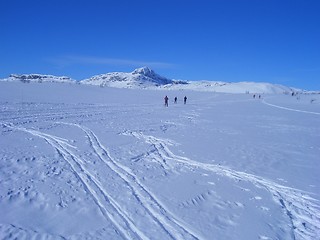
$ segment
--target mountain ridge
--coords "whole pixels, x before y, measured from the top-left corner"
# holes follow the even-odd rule
[[[20,81],[26,83],[39,83],[46,82],[67,83],[99,86],[102,87],[126,88],[135,89],[148,89],[171,90],[188,90],[214,92],[237,93],[263,93],[272,94],[300,92],[310,92],[307,91],[278,84],[273,84],[265,82],[233,82],[211,81],[196,81],[176,80],[167,78],[160,75],[148,67],[140,67],[131,72],[111,72],[93,76],[89,78],[78,81],[66,76],[58,76],[42,74],[12,74],[7,78],[0,80],[5,81]]]
[[[65,76],[57,76],[45,74],[10,74],[8,78],[2,79],[0,80],[5,81],[20,81],[25,83],[36,82],[40,83],[44,82],[48,82],[73,83],[77,81],[72,79],[72,78]]]

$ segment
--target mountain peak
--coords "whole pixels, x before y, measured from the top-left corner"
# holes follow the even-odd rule
[[[131,74],[139,80],[142,81],[152,82],[156,85],[158,86],[160,85],[164,85],[172,83],[172,80],[169,79],[165,77],[161,76],[156,73],[151,69],[148,67],[142,67],[134,70]]]
[[[118,72],[103,74],[98,76],[94,76],[89,79],[82,80],[82,83],[87,84],[97,85],[104,86],[123,87],[128,88],[137,88],[154,87],[169,84],[173,82],[172,80],[166,78],[159,75],[149,68],[147,67],[136,68],[133,72],[128,73]]]
[[[144,66],[145,67],[138,68],[133,71],[132,74],[141,74],[149,76],[150,75],[154,75],[155,73],[153,70],[148,67]]]

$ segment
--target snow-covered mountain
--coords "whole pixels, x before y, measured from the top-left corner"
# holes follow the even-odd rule
[[[106,87],[129,88],[145,88],[156,87],[168,84],[172,84],[174,82],[167,78],[161,76],[155,73],[154,71],[147,67],[144,67],[136,69],[130,73],[119,72],[115,72],[98,75],[92,77],[81,81],[82,84],[98,85],[102,87],[108,86]]]
[[[12,74],[7,78],[1,80],[4,81],[20,81],[25,83],[36,82],[40,83],[45,82],[49,82],[68,83],[75,83],[76,81],[66,76],[58,76],[39,74]]]
[[[277,84],[249,82],[232,82],[210,81],[193,81],[175,80],[164,77],[156,73],[148,67],[144,67],[133,70],[133,72],[114,72],[97,75],[91,77],[80,81],[75,81],[69,77],[63,76],[44,75],[38,74],[12,74],[7,78],[1,80],[8,81],[35,82],[48,82],[77,83],[87,85],[93,85],[103,87],[139,89],[179,90],[190,90],[206,92],[242,93],[277,94],[297,92],[303,92],[303,90],[293,88]]]
[[[143,67],[137,69],[130,73],[119,72],[115,72],[97,75],[85,80],[81,81],[82,84],[98,85],[102,87],[131,88],[145,88],[154,89],[177,90],[188,90],[216,92],[237,93],[265,93],[270,94],[287,92],[288,93],[299,91],[302,90],[295,89],[277,84],[266,83],[244,82],[232,83],[217,81],[195,81],[173,80],[163,77],[157,74],[152,70],[147,67]]]
[[[173,80],[160,76],[148,67],[141,67],[129,73],[121,72],[115,72],[97,75],[85,80],[80,81],[82,84],[97,85],[103,87],[130,88],[143,88],[154,89],[177,90],[190,90],[212,92],[239,93],[260,93],[273,94],[297,92],[302,90],[295,89],[277,84],[266,83],[244,82],[232,83],[234,82],[208,81],[195,81]]]

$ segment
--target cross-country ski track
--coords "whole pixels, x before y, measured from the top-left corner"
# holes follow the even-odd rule
[[[0,171],[2,188],[0,198],[2,217],[0,225],[0,239],[61,239],[139,239],[143,240],[154,239],[256,239],[265,240],[276,239],[309,240],[320,239],[320,204],[317,179],[319,146],[319,101],[309,102],[314,96],[302,96],[300,100],[283,95],[265,95],[259,100],[246,95],[189,93],[187,105],[169,103],[168,109],[150,94],[145,102],[126,101],[117,104],[116,95],[114,102],[53,103],[44,101],[34,102],[1,102],[0,126],[1,130]],[[30,221],[32,213],[40,224]]]
[[[153,136],[146,136],[141,133],[126,131],[124,134],[133,136],[139,139],[141,139],[152,145],[155,149],[156,155],[155,157],[160,157],[165,162],[175,162],[178,164],[182,164],[192,168],[200,168],[227,177],[237,180],[252,182],[255,186],[264,188],[271,193],[275,200],[284,208],[287,215],[292,223],[292,228],[294,232],[294,235],[300,237],[296,239],[299,239],[317,238],[320,233],[320,207],[319,202],[308,195],[308,193],[293,188],[287,187],[248,173],[236,171],[224,166],[197,162],[187,158],[175,155],[168,147],[166,143],[172,143],[172,141],[165,139],[160,139]]]
[[[104,216],[110,219],[115,226],[122,234],[127,239],[150,239],[152,236],[146,236],[141,229],[143,226],[138,227],[126,212],[122,211],[120,206],[104,189],[102,185],[99,181],[85,166],[86,164],[70,150],[71,145],[61,138],[34,130],[21,127],[14,127],[4,123],[3,125],[14,130],[23,131],[43,139],[49,143],[54,148],[58,151],[71,167],[74,173],[81,181],[86,190],[92,197]],[[200,239],[202,238],[187,227],[167,210],[163,206],[156,198],[154,194],[147,190],[130,171],[130,170],[118,163],[112,158],[106,149],[99,141],[96,135],[90,129],[77,124],[61,123],[62,124],[72,125],[81,128],[87,135],[90,141],[90,144],[94,151],[102,162],[124,181],[141,206],[151,217],[154,222],[153,227],[159,228],[166,233],[167,237],[174,239]]]
[[[292,223],[293,234],[299,239],[306,239],[318,236],[314,235],[320,232],[320,207],[319,202],[308,195],[308,193],[293,188],[287,187],[248,173],[236,171],[224,166],[198,162],[187,158],[176,155],[170,150],[168,145],[174,145],[174,143],[168,139],[162,139],[127,130],[121,134],[128,135],[144,141],[152,146],[155,150],[141,156],[151,156],[158,159],[159,163],[169,164],[166,168],[174,170],[181,165],[186,166],[190,168],[201,169],[212,172],[219,175],[241,181],[246,181],[250,182],[256,186],[265,188],[283,208],[285,213]],[[86,168],[86,164],[72,151],[75,147],[69,144],[66,139],[55,136],[31,129],[5,124],[3,125],[14,130],[23,131],[43,139],[59,152],[71,167],[74,173],[81,181],[87,192],[91,195],[97,206],[105,217],[111,220],[114,225],[126,239],[151,239],[143,231],[141,226],[136,225],[134,219],[130,217],[104,188],[101,182]],[[153,226],[165,232],[167,236],[173,239],[201,239],[201,237],[188,227],[161,204],[154,194],[146,188],[132,172],[127,167],[123,166],[111,157],[106,147],[101,144],[96,134],[87,127],[76,124],[59,122],[56,124],[65,124],[80,128],[85,133],[88,138],[92,148],[101,161],[103,167],[107,167],[113,171],[128,187],[140,205],[151,217],[154,222]]]
[[[262,100],[262,103],[269,106],[276,108],[285,110],[290,111],[302,113],[304,113],[316,115],[320,115],[320,112],[315,112],[302,110],[290,108],[277,105],[266,102],[265,100],[266,99]]]

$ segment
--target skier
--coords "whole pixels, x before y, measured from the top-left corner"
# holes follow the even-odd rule
[[[184,104],[186,104],[187,98],[185,95],[184,100]]]
[[[177,101],[177,97],[174,98],[174,102],[176,105]]]
[[[168,103],[169,97],[168,99],[167,94],[164,99],[165,101],[165,106],[168,107]]]

